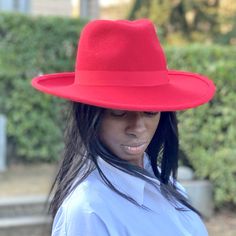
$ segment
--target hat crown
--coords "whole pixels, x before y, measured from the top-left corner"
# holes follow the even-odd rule
[[[142,19],[134,21],[120,20],[115,21],[99,20],[92,21],[86,25],[81,34],[78,47],[76,66],[76,71],[166,71],[166,61],[165,56],[158,39],[152,22],[146,19]]]
[[[92,21],[85,26],[79,41],[75,71],[44,75],[37,77],[32,80],[32,85],[41,91],[74,101],[100,107],[125,110],[142,111],[171,111],[187,109],[198,106],[208,101],[213,97],[215,90],[215,86],[208,78],[201,75],[180,71],[175,71],[167,69],[165,56],[156,34],[155,27],[150,20],[142,19],[143,20],[129,21],[121,20],[117,21],[99,20]]]

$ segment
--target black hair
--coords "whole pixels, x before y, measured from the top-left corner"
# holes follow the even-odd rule
[[[96,168],[106,185],[115,192],[134,204],[139,205],[132,197],[127,195],[115,188],[99,167],[97,160],[98,155],[108,163],[125,172],[145,180],[156,187],[157,191],[161,192],[165,198],[169,200],[177,210],[182,210],[191,209],[199,215],[200,214],[188,201],[184,194],[177,188],[176,179],[178,164],[178,154],[179,146],[176,112],[161,112],[160,120],[156,131],[146,151],[148,155],[155,176],[159,181],[161,185],[157,186],[156,181],[152,181],[150,177],[154,178],[149,172],[140,167],[134,165],[116,156],[102,144],[98,136],[101,123],[105,109],[98,107],[75,102],[71,102],[68,114],[67,125],[65,132],[65,142],[64,157],[61,162],[59,170],[51,189],[51,194],[53,194],[52,200],[50,204],[50,212],[53,217],[66,197]]]

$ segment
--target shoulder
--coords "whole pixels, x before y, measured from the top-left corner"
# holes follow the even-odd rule
[[[70,235],[70,236],[77,235],[87,235],[87,231],[91,232],[91,225],[96,225],[100,232],[104,232],[106,236],[105,232],[107,231],[106,226],[101,216],[101,211],[104,211],[104,200],[103,192],[106,191],[106,188],[102,182],[97,178],[92,172],[82,183],[78,185],[64,201],[58,210],[53,222],[53,226],[52,233],[53,236]],[[82,234],[74,234],[74,232],[79,232]]]
[[[187,192],[183,185],[178,181],[175,181],[174,186],[175,184],[175,187],[179,193],[180,192],[185,198],[189,199],[188,193]]]
[[[189,199],[189,198],[188,194],[186,190],[183,186],[177,179],[173,179],[173,178],[171,175],[169,179],[171,184],[175,186],[173,187],[182,195],[187,199]]]
[[[104,195],[106,195],[109,193],[109,189],[107,187],[100,179],[97,173],[97,171],[94,171],[81,183],[75,187],[75,188],[71,193],[65,200],[62,205],[63,208],[67,209],[68,214],[78,214],[82,212],[95,212],[99,210],[98,208],[104,203]]]

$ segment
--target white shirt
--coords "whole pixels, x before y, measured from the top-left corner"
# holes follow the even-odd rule
[[[57,213],[54,219],[52,231],[52,236],[208,236],[207,231],[199,216],[192,211],[177,211],[152,185],[141,179],[130,175],[112,166],[99,157],[98,164],[104,173],[117,189],[135,199],[139,205],[147,206],[151,210],[147,210],[135,205],[114,192],[104,184],[96,169],[79,185],[75,189],[64,201]],[[151,172],[151,166],[146,156],[144,159],[144,168]]]

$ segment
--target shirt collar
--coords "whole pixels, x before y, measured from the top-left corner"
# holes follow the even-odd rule
[[[105,161],[100,157],[98,159],[98,164],[102,171],[108,179],[114,186],[116,188],[121,192],[133,198],[139,205],[143,205],[143,204],[145,185],[148,184],[146,181],[138,177],[133,176],[111,165]],[[144,169],[153,174],[149,159],[146,153],[145,152],[144,159]]]

